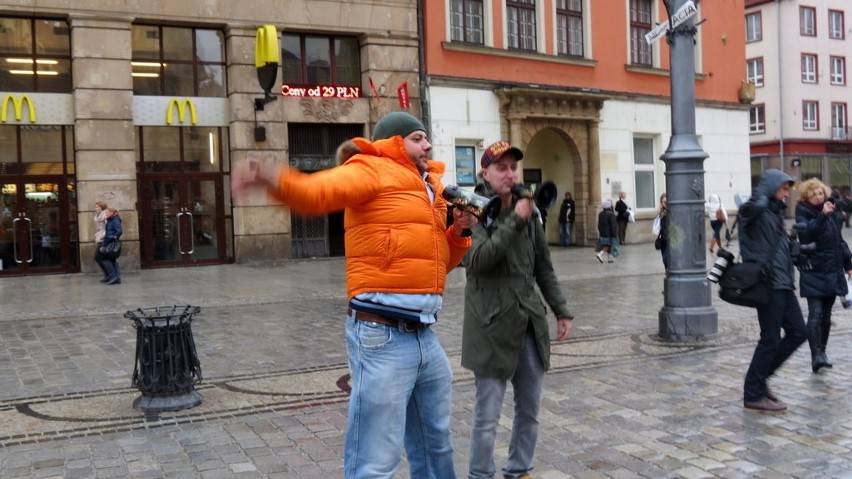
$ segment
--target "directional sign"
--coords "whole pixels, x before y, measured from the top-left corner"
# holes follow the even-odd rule
[[[671,22],[675,28],[697,13],[697,9],[695,3],[691,0],[689,0],[677,10],[671,18]],[[645,39],[648,44],[651,44],[657,40],[667,32],[670,28],[670,22],[666,21],[658,25],[648,33],[645,35]]]

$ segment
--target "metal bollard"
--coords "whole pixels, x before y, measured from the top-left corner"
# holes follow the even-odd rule
[[[193,407],[202,403],[202,397],[193,387],[202,380],[201,369],[196,350],[191,327],[192,317],[200,311],[200,307],[188,306],[164,306],[128,311],[124,316],[132,321],[137,333],[135,363],[131,386],[140,389],[141,395],[133,401],[133,408],[144,412],[176,411]]]

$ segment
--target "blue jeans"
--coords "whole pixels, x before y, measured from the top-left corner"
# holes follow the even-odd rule
[[[538,435],[539,423],[537,417],[540,407],[540,401],[543,384],[544,370],[539,356],[532,329],[528,327],[515,372],[511,379],[514,393],[514,418],[508,453],[508,464],[503,468],[504,478],[520,478],[533,469],[533,457]],[[493,454],[500,415],[507,384],[507,379],[488,377],[475,374],[476,398],[470,448],[469,479],[493,478],[496,470]]]
[[[569,223],[560,223],[560,244],[563,246],[570,246],[572,243],[572,235],[573,223]]]
[[[344,478],[349,479],[391,479],[400,465],[403,445],[410,465],[410,478],[454,479],[453,447],[450,429],[452,382],[452,371],[450,362],[431,328],[408,333],[382,324],[354,320],[350,315],[347,319],[345,329],[349,366],[352,382],[344,454]]]
[[[766,395],[766,381],[789,357],[808,337],[807,331],[797,297],[793,290],[784,290],[774,289],[769,304],[757,309],[758,318],[760,327],[760,338],[753,353],[753,357],[745,378],[744,391],[744,401],[758,401]],[[782,340],[781,333],[782,328],[785,334]]]

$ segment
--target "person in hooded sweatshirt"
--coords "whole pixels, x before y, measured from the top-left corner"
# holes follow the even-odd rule
[[[788,174],[776,169],[767,169],[761,177],[749,200],[740,207],[738,215],[740,230],[740,251],[743,261],[767,264],[771,272],[772,291],[769,304],[757,308],[760,336],[744,380],[744,408],[751,410],[777,412],[786,410],[787,406],[769,388],[767,382],[774,374],[807,338],[807,332],[799,303],[794,291],[794,266],[790,253],[790,240],[784,226],[785,199],[789,197],[794,180]]]
[[[816,178],[812,178],[799,185],[800,195],[796,208],[796,223],[805,225],[805,230],[800,232],[799,240],[802,244],[813,243],[816,247],[814,252],[808,256],[807,267],[800,269],[800,296],[807,298],[808,308],[807,328],[812,361],[812,372],[817,373],[822,367],[829,368],[833,367],[826,354],[826,349],[831,326],[831,312],[837,296],[845,296],[848,291],[846,279],[847,274],[852,274],[852,253],[842,235],[843,218],[839,215],[838,206],[830,199],[828,186]]]

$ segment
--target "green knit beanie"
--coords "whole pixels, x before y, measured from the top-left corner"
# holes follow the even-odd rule
[[[391,112],[379,120],[374,129],[373,134],[373,141],[387,139],[397,135],[404,137],[413,132],[419,130],[426,131],[425,127],[421,121],[410,114],[406,112]]]

